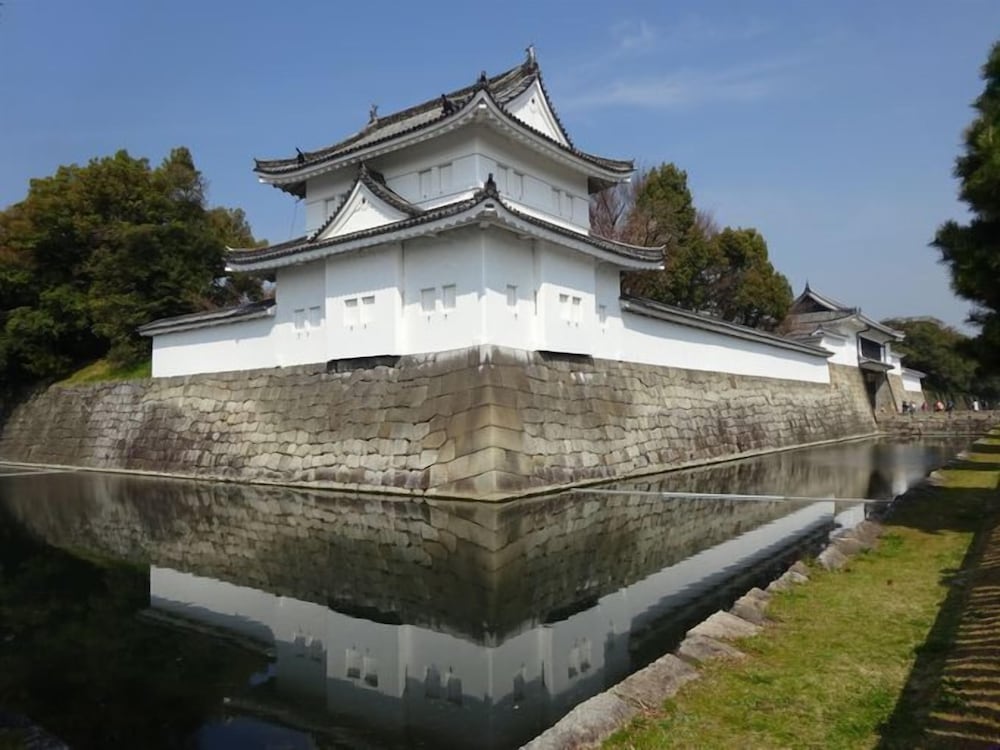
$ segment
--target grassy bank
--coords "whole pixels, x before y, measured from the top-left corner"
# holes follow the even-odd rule
[[[151,361],[147,361],[137,364],[123,367],[111,364],[105,359],[95,361],[77,371],[59,383],[61,385],[80,385],[90,383],[148,378],[151,377]]]
[[[768,614],[775,622],[761,635],[737,644],[749,657],[740,662],[716,662],[703,669],[703,678],[686,686],[676,698],[610,739],[606,748],[852,748],[981,747],[1000,736],[1000,493],[1000,453],[971,454],[960,469],[941,472],[940,486],[915,490],[895,513],[877,550],[856,557],[842,573],[813,570],[810,583],[775,597]]]

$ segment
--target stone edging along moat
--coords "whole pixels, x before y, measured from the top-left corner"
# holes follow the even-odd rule
[[[687,632],[686,637],[673,653],[666,654],[611,688],[578,705],[558,722],[524,746],[521,750],[554,750],[595,747],[638,714],[660,706],[679,691],[682,686],[700,676],[697,665],[718,658],[740,659],[746,656],[728,641],[759,634],[768,623],[765,614],[773,594],[809,580],[809,568],[799,560],[764,589],[753,588],[735,602],[728,612],[720,610]],[[882,523],[866,519],[856,526],[837,535],[817,557],[816,562],[827,570],[841,570],[852,556],[874,547],[883,531]]]

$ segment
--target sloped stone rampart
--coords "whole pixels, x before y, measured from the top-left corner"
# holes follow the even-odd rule
[[[648,473],[715,459],[872,433],[875,426],[859,371],[831,365],[831,385],[742,376],[484,347],[404,358],[396,365],[333,373],[320,366],[181,377],[48,389],[15,409],[0,432],[0,460],[156,472],[199,477],[485,499],[501,499],[572,484]]]

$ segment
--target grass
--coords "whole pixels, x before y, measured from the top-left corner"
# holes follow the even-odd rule
[[[100,359],[75,372],[58,384],[63,385],[78,385],[101,382],[141,379],[151,377],[151,360],[125,367],[113,365],[105,359]]]
[[[626,749],[679,748],[873,748],[950,747],[958,717],[974,715],[973,729],[983,726],[983,702],[1000,695],[1000,667],[996,667],[996,691],[978,695],[966,678],[963,663],[950,672],[948,665],[962,645],[961,632],[972,612],[980,611],[973,627],[996,627],[1000,653],[1000,607],[970,609],[970,577],[995,543],[997,562],[984,567],[1000,576],[1000,532],[990,538],[1000,510],[1000,493],[979,488],[987,475],[995,488],[999,473],[984,466],[975,470],[941,472],[942,486],[921,488],[902,504],[876,551],[857,556],[841,574],[813,570],[810,583],[775,597],[768,614],[777,622],[758,636],[737,644],[749,657],[742,662],[717,662],[704,667],[702,679],[690,684],[661,709],[648,714],[611,738],[605,747]],[[946,728],[935,734],[941,721]]]

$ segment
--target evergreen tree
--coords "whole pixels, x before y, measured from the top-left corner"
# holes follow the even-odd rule
[[[206,207],[205,184],[187,148],[177,148],[156,168],[124,151],[86,164],[60,167],[53,176],[32,180],[26,199],[0,213],[0,380],[7,387],[64,375],[86,362],[107,355],[118,364],[128,364],[148,356],[148,342],[137,335],[136,327],[153,319],[191,312],[234,301],[240,295],[259,295],[259,284],[221,284],[225,244],[254,245],[243,211]]]
[[[942,262],[950,268],[953,289],[960,295],[976,304],[970,319],[982,326],[977,348],[983,362],[995,372],[1000,368],[1000,42],[994,44],[981,74],[985,82],[984,91],[973,104],[977,115],[965,132],[965,153],[956,159],[955,175],[961,182],[960,196],[972,212],[972,220],[966,225],[950,220],[940,227],[932,244],[940,251]]]

